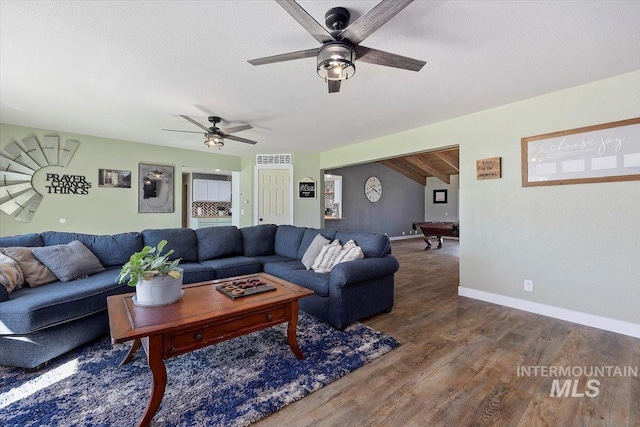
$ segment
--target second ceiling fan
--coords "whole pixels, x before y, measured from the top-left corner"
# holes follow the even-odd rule
[[[325,21],[328,28],[335,33],[329,32],[312,17],[294,0],[276,0],[276,2],[313,36],[322,46],[317,48],[254,59],[247,61],[253,65],[261,65],[311,57],[317,57],[317,73],[327,81],[329,93],[339,92],[341,81],[352,77],[355,72],[355,60],[369,63],[414,71],[419,71],[427,62],[383,51],[361,46],[361,42],[412,2],[414,0],[383,0],[349,26],[350,13],[346,8],[336,7],[329,10],[325,15]]]
[[[221,118],[216,116],[209,116],[207,120],[213,124],[210,128],[185,115],[179,115],[181,117],[206,131],[204,134],[205,138],[204,144],[209,147],[216,147],[220,148],[224,146],[224,139],[227,139],[254,145],[258,142],[229,134],[236,132],[252,129],[252,126],[248,124],[236,126],[231,128],[221,129],[216,126],[221,120]],[[188,131],[172,129],[161,129],[165,131],[192,133],[201,133],[203,132]]]

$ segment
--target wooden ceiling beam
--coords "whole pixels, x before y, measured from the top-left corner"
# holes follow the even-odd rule
[[[450,183],[450,176],[446,173],[434,167],[426,162],[420,158],[416,157],[407,157],[406,160],[416,166],[417,166],[433,176],[448,184]]]
[[[453,168],[459,173],[459,151],[439,151],[432,153],[441,160],[446,163]]]
[[[413,180],[426,187],[426,176],[421,175],[414,172],[403,167],[393,160],[380,160],[379,163],[403,175],[408,178]]]

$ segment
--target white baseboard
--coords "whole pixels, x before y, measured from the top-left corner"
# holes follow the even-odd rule
[[[637,338],[640,338],[640,324],[633,323],[566,309],[524,300],[464,287],[458,286],[458,295],[505,306],[579,324],[613,332]]]
[[[419,234],[414,235],[396,236],[388,238],[392,241],[399,240],[403,240],[417,238],[423,238],[423,236]]]

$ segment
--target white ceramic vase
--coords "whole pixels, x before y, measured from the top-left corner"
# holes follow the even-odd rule
[[[162,306],[174,303],[180,300],[183,294],[182,288],[183,276],[183,269],[177,269],[180,273],[180,277],[176,279],[170,276],[156,276],[148,280],[141,279],[136,286],[136,295],[134,299],[134,305],[146,307]]]

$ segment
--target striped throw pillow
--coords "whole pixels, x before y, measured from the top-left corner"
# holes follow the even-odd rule
[[[335,261],[340,254],[342,247],[337,239],[332,242],[323,246],[320,252],[316,258],[312,266],[312,270],[319,273],[326,273],[330,271],[333,267]]]
[[[313,270],[318,273],[327,273],[331,271],[336,264],[344,262],[365,258],[361,248],[355,244],[354,240],[350,240],[342,247],[337,239],[322,248],[312,267]]]

